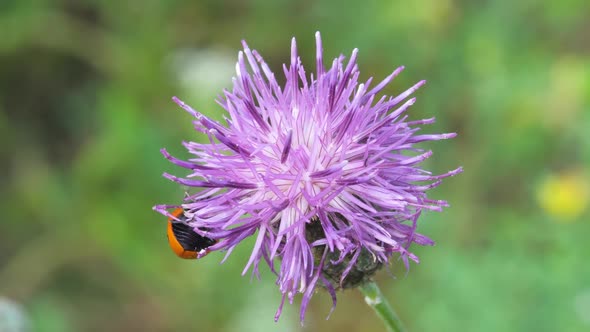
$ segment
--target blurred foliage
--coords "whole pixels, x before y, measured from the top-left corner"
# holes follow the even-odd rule
[[[411,331],[590,331],[589,201],[590,155],[590,3],[586,0],[461,1],[457,0],[375,1],[330,0],[322,1],[216,1],[144,0],[124,1],[58,0],[1,0],[0,5],[0,233],[0,296],[3,300],[0,324],[24,318],[32,331],[378,331],[383,328],[356,291],[340,293],[338,307],[328,322],[324,320],[331,305],[327,293],[314,296],[304,328],[298,322],[298,305],[287,306],[278,325],[271,320],[281,297],[268,270],[259,281],[240,276],[253,241],[245,243],[221,266],[222,253],[215,253],[198,262],[177,260],[167,247],[164,219],[150,209],[155,203],[176,202],[182,197],[182,189],[159,176],[165,171],[179,173],[158,152],[164,146],[178,156],[186,155],[179,142],[195,138],[190,119],[169,100],[176,94],[203,112],[221,119],[221,109],[213,101],[223,87],[230,87],[233,66],[242,39],[260,51],[276,72],[288,59],[290,38],[296,35],[305,66],[314,66],[314,31],[321,30],[327,60],[358,46],[361,78],[383,77],[402,63],[407,69],[385,92],[392,95],[424,77],[430,83],[418,93],[418,103],[410,112],[411,118],[437,116],[437,124],[425,129],[430,132],[459,132],[459,138],[427,146],[436,152],[427,168],[439,173],[463,164],[466,173],[449,180],[431,193],[432,197],[449,200],[453,208],[423,215],[419,230],[438,241],[435,248],[413,248],[422,260],[406,274],[400,263],[379,275],[379,282]]]

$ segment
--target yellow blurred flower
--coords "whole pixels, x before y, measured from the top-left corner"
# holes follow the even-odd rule
[[[588,205],[590,190],[589,186],[590,180],[585,172],[578,170],[572,170],[563,173],[550,175],[542,182],[537,191],[537,198],[542,209],[548,214],[560,221],[567,222],[576,220],[584,211]]]
[[[383,9],[378,15],[383,15],[383,24],[387,27],[415,28],[417,27],[424,28],[435,33],[440,31],[444,31],[446,26],[452,21],[456,14],[458,9],[454,5],[452,0],[415,0],[417,1],[397,2],[393,1],[391,2],[383,1]],[[399,14],[409,12],[413,13],[410,15]]]

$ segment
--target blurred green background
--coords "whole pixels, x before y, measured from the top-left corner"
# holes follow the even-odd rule
[[[158,153],[163,146],[176,156],[187,156],[179,142],[197,138],[187,114],[169,100],[175,94],[212,117],[221,118],[221,109],[213,100],[223,87],[230,87],[241,38],[260,51],[275,72],[281,73],[281,64],[289,61],[290,37],[297,37],[304,65],[314,68],[314,31],[322,31],[326,62],[358,46],[361,78],[383,78],[402,63],[407,68],[385,91],[392,95],[422,79],[429,80],[409,114],[414,119],[437,116],[437,123],[424,129],[430,132],[459,132],[457,139],[423,145],[436,153],[424,166],[439,174],[462,164],[466,173],[450,179],[430,194],[432,198],[449,200],[451,207],[442,213],[423,213],[419,230],[437,241],[437,247],[413,248],[422,260],[407,273],[399,263],[378,275],[379,282],[411,331],[590,331],[590,223],[588,219],[590,169],[590,4],[587,0],[545,1],[470,1],[464,0],[368,1],[337,0],[325,1],[180,1],[0,0],[0,331],[18,331],[14,326],[25,325],[24,331],[383,331],[383,327],[356,291],[339,292],[338,305],[330,320],[325,320],[331,305],[329,295],[320,292],[313,298],[303,328],[298,321],[299,300],[286,308],[278,324],[272,320],[281,297],[268,270],[263,268],[261,281],[239,276],[253,243],[250,238],[221,266],[222,252],[196,262],[177,259],[166,245],[165,218],[150,209],[154,204],[179,202],[184,190],[160,176],[165,171],[182,174]]]

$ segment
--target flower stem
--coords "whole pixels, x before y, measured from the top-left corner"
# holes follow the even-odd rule
[[[386,326],[388,332],[405,332],[406,330],[399,318],[388,302],[385,298],[377,285],[374,281],[368,281],[361,284],[359,288],[365,297],[365,302],[374,309],[378,316],[382,319]]]

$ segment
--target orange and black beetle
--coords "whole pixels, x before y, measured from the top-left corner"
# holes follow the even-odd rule
[[[171,248],[177,256],[186,259],[194,259],[204,257],[209,251],[207,249],[218,241],[197,234],[189,225],[179,222],[172,218],[168,218],[167,235],[169,244]],[[185,220],[183,208],[177,208],[171,213],[174,217],[182,221]]]

